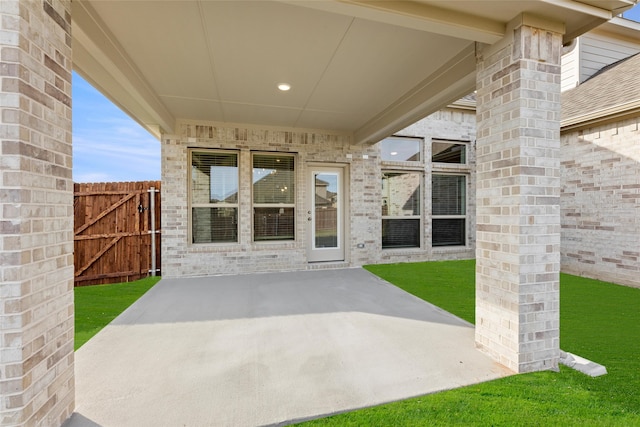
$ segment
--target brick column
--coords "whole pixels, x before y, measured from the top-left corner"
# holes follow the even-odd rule
[[[74,404],[73,343],[73,200],[71,130],[71,2],[59,0],[0,0],[0,313],[0,426],[59,426],[72,412]]]
[[[560,145],[560,64],[563,26],[521,15],[509,25],[505,39],[495,45],[478,49],[477,70],[477,206],[476,343],[479,348],[517,373],[557,368],[559,355],[560,181],[559,149]]]

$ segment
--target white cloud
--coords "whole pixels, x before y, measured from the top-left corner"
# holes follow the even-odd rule
[[[93,88],[74,73],[73,79],[73,173],[75,182],[102,182],[156,180],[160,180],[160,142]]]
[[[74,182],[79,183],[85,183],[106,182],[114,182],[108,174],[100,173],[93,173],[89,172],[85,173],[74,174],[73,178]]]

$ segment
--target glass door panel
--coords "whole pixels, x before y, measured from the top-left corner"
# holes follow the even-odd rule
[[[309,190],[310,199],[308,203],[310,208],[308,212],[309,238],[308,256],[309,262],[332,261],[344,260],[343,203],[343,168],[316,167],[310,169]]]
[[[337,173],[314,173],[315,197],[314,204],[315,208],[314,239],[315,248],[334,248],[338,247],[339,230],[338,223],[338,191],[339,177]]]

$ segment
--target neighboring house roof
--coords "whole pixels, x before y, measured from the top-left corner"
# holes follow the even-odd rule
[[[476,95],[475,91],[448,105],[449,108],[455,108],[469,110],[475,110],[477,102],[476,101]]]
[[[331,193],[331,194],[329,198],[322,197],[321,196],[316,194],[315,197],[315,206],[319,207],[322,206],[332,206],[333,202],[330,198],[331,196],[335,194],[336,193]]]
[[[562,108],[562,115],[561,122],[563,131],[580,127],[590,126],[603,121],[620,120],[626,117],[640,114],[640,61],[640,53],[605,67],[576,88],[563,92],[561,96]]]

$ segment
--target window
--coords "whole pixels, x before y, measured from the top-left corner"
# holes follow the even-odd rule
[[[191,152],[191,205],[192,243],[225,243],[238,241],[237,223],[238,213],[238,160],[237,153],[223,152]]]
[[[424,141],[420,138],[400,137],[390,137],[381,141],[380,145],[381,153],[381,159],[384,161],[409,162],[421,162],[422,142]]]
[[[253,229],[254,241],[293,240],[295,236],[295,172],[294,157],[290,155],[260,154],[253,154]]]
[[[464,246],[466,243],[466,177],[461,175],[432,174],[432,246]]]
[[[421,186],[422,174],[417,172],[391,172],[387,171],[382,173],[382,248],[397,248],[420,247],[421,235]]]
[[[444,141],[432,140],[432,162],[441,163],[466,164],[466,144]]]

